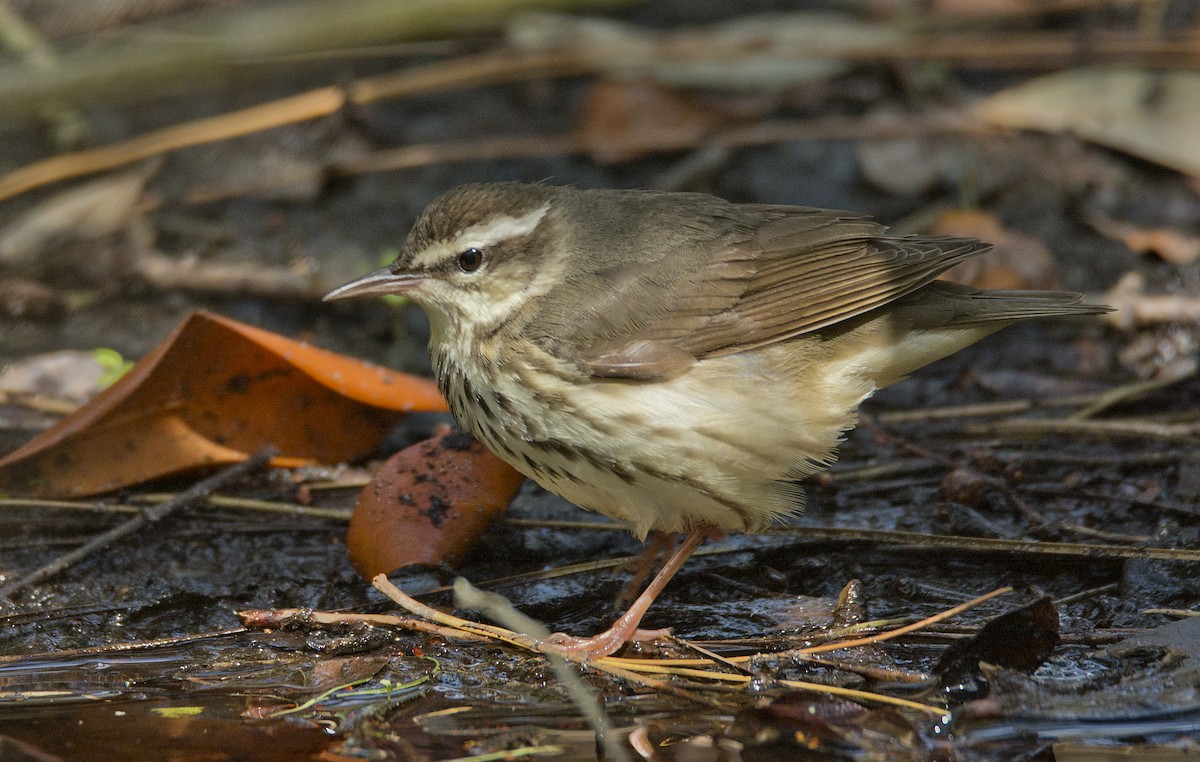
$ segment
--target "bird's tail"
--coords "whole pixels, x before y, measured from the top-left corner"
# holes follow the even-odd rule
[[[939,291],[951,303],[956,303],[962,307],[945,325],[968,325],[992,322],[1006,323],[1020,320],[1055,317],[1096,315],[1114,311],[1111,306],[1085,303],[1081,294],[1070,292],[1040,291],[1034,290],[982,290],[938,280],[925,289]]]

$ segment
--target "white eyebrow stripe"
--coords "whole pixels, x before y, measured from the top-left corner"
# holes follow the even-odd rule
[[[548,203],[521,217],[500,216],[465,229],[450,241],[436,244],[427,248],[412,260],[413,269],[429,267],[438,262],[472,247],[484,249],[500,242],[532,233],[538,226],[550,207]]]

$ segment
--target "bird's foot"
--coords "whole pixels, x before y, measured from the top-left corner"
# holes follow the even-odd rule
[[[651,639],[667,634],[668,630],[642,630],[638,627],[646,612],[662,590],[706,537],[707,530],[696,530],[691,532],[677,548],[672,552],[649,585],[622,616],[606,631],[591,638],[578,638],[557,634],[544,642],[563,653],[574,654],[582,653],[592,657],[601,657],[613,654],[629,641]]]
[[[651,630],[636,628],[622,628],[619,622],[611,628],[595,636],[584,638],[558,633],[552,635],[545,641],[552,649],[563,653],[585,655],[589,657],[598,658],[612,655],[629,642],[647,641],[666,636],[671,633],[671,629],[659,629]]]

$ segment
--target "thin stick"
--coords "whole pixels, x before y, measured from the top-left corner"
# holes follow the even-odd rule
[[[335,613],[293,608],[292,609],[244,610],[236,613],[247,628],[262,629],[276,628],[292,625],[342,625],[350,623],[363,623],[382,626],[397,627],[460,640],[479,642],[492,642],[491,638],[466,632],[458,628],[443,627],[426,620],[387,614]]]
[[[868,645],[886,641],[929,626],[954,616],[998,596],[1012,592],[1013,587],[1002,587],[957,606],[934,615],[923,620],[882,633],[862,638],[825,644],[804,648],[796,649],[799,653],[811,655],[863,645]]]
[[[604,659],[592,659],[585,654],[560,649],[551,644],[499,627],[464,620],[420,603],[397,588],[381,573],[371,580],[374,587],[410,613],[450,627],[485,636],[540,654],[551,651],[570,661],[600,670],[619,678],[657,690],[663,691],[707,706],[720,706],[709,699],[666,682],[645,676],[608,662]]]
[[[84,545],[60,557],[29,574],[0,588],[0,596],[10,596],[20,590],[49,578],[120,539],[132,534],[148,525],[159,521],[177,509],[207,497],[209,493],[247,474],[262,468],[267,464],[274,453],[273,448],[268,448],[199,482],[170,501],[148,508],[137,516],[98,536]]]
[[[776,526],[761,530],[761,535],[793,536],[806,540],[863,541],[916,546],[926,548],[948,548],[967,551],[1001,551],[1040,555],[1103,558],[1140,558],[1161,560],[1200,561],[1200,550],[1071,543],[1065,543],[929,534],[917,532],[889,530],[875,530],[847,527],[811,526]],[[518,519],[509,519],[505,521],[513,526],[602,531],[625,531],[619,525],[592,521],[549,521]],[[695,557],[726,552],[752,552],[754,548],[740,547],[735,549],[717,548],[698,551]]]
[[[197,634],[151,640],[109,644],[103,646],[27,654],[16,654],[0,655],[0,664],[31,662],[52,659],[59,662],[66,660],[108,655],[157,648],[175,647],[186,644],[212,639],[232,636],[246,632],[246,628],[240,627]]]
[[[1172,424],[1143,419],[1131,419],[1081,420],[1070,419],[1017,419],[995,422],[989,425],[973,426],[966,429],[969,434],[996,435],[1041,435],[1088,436],[1117,439],[1142,438],[1176,442],[1200,442],[1200,425],[1190,423],[1182,424]]]
[[[349,521],[352,511],[347,509],[323,508],[285,502],[260,500],[218,495],[209,495],[204,499],[207,504],[214,507],[337,520]],[[0,498],[0,508],[11,507],[22,507],[77,510],[105,513],[141,513],[143,509],[132,505],[98,502],[37,499],[33,498]],[[132,496],[132,501],[153,504],[160,504],[176,499],[178,493],[149,493]]]
[[[1200,561],[1200,551],[1183,549],[1137,547],[1091,544],[1046,542],[929,534],[914,532],[831,527],[773,527],[763,530],[762,534],[799,536],[808,539],[883,542],[930,548],[949,548],[968,551],[999,551],[1054,556],[1066,556],[1096,558],[1140,558],[1182,561]]]
[[[24,166],[0,178],[0,201],[48,184],[123,166],[146,158],[181,149],[247,135],[336,113],[348,104],[363,105],[381,99],[498,83],[534,76],[565,76],[581,72],[580,65],[571,66],[564,62],[564,53],[514,54],[510,50],[465,57],[354,82],[346,90],[331,85],[250,107],[155,130],[124,141],[88,150],[59,155]]]
[[[596,734],[599,743],[605,750],[605,759],[612,759],[618,762],[632,762],[632,759],[618,739],[611,719],[605,712],[595,693],[586,685],[561,653],[547,651],[546,656],[554,673],[570,699]],[[471,585],[465,578],[459,577],[454,584],[455,599],[458,605],[480,611],[510,629],[541,641],[550,637],[549,631],[543,624],[520,612],[504,597],[496,593],[483,591]]]

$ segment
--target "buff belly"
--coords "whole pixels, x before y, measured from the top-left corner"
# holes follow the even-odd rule
[[[680,532],[703,526],[750,533],[803,508],[803,490],[796,482],[828,464],[843,431],[853,425],[855,408],[873,389],[867,380],[828,379],[829,383],[796,384],[783,347],[769,347],[752,352],[698,362],[690,372],[670,381],[651,383],[579,379],[569,383],[556,380],[564,370],[553,357],[533,355],[535,362],[494,376],[500,382],[481,384],[484,354],[443,359],[444,365],[456,369],[446,376],[445,392],[459,419],[492,451],[551,492],[626,524],[639,538],[651,531]],[[559,391],[534,393],[532,389],[548,387]]]

